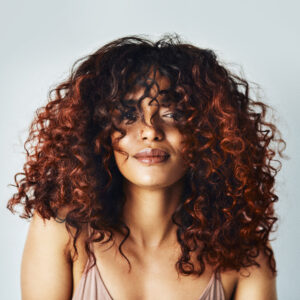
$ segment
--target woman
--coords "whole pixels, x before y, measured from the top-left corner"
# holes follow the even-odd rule
[[[278,198],[273,190],[275,176],[280,167],[273,164],[276,151],[269,146],[271,142],[284,143],[275,125],[265,121],[266,104],[249,99],[248,82],[230,72],[219,63],[213,51],[183,43],[178,37],[167,36],[155,42],[136,36],[128,36],[109,43],[73,67],[70,77],[50,92],[48,104],[39,110],[31,126],[29,137],[25,143],[27,154],[22,180],[15,179],[18,191],[9,201],[8,208],[13,211],[16,204],[24,205],[23,217],[32,218],[22,260],[21,279],[23,299],[118,299],[122,300],[149,299],[239,299],[276,299],[276,264],[269,242],[269,235],[276,220],[273,204]]]

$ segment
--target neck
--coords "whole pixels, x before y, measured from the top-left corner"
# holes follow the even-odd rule
[[[123,187],[126,197],[126,201],[123,210],[123,218],[130,231],[129,240],[137,247],[143,250],[156,250],[163,247],[164,245],[177,242],[176,232],[177,226],[172,221],[172,215],[179,204],[183,188],[183,178],[181,180],[168,187],[153,188],[137,186],[127,181],[123,181]]]

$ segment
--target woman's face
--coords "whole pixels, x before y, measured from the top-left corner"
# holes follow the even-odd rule
[[[127,134],[115,145],[121,150],[128,153],[128,160],[126,155],[114,150],[115,161],[121,173],[127,181],[135,185],[151,189],[162,188],[167,187],[175,183],[183,177],[186,172],[186,166],[182,158],[180,151],[183,145],[183,137],[179,130],[176,128],[172,106],[168,107],[164,107],[161,105],[165,95],[158,92],[165,90],[169,87],[169,80],[158,73],[152,75],[151,79],[154,79],[157,84],[152,85],[146,96],[141,102],[141,112],[146,122],[143,122],[136,105],[134,112],[130,111],[130,120],[134,119],[134,122],[127,124],[128,120],[124,119],[120,125],[127,130]],[[136,100],[143,96],[145,91],[144,87],[138,87],[133,91],[125,96],[125,100]],[[168,156],[160,156],[164,153],[150,153],[151,157],[147,156],[149,153],[144,154],[139,158],[134,156],[145,149],[160,149],[167,152]],[[158,110],[157,114],[153,119],[158,128],[156,129],[150,124],[150,117]],[[120,136],[119,132],[115,131],[111,136],[113,144],[116,138]],[[159,154],[159,157],[153,158]]]

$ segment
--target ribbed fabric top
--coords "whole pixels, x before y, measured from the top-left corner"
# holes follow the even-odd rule
[[[82,277],[76,290],[71,300],[113,300],[102,279],[99,271],[96,264],[87,272],[90,262],[90,260],[88,260]],[[199,300],[225,300],[225,297],[223,287],[220,278],[218,274],[213,273],[213,274],[208,284],[200,296]]]

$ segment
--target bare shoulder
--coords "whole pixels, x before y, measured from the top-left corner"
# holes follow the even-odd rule
[[[69,299],[72,291],[72,266],[70,258],[70,236],[63,222],[58,222],[52,218],[50,220],[44,219],[36,213],[35,213],[31,221],[23,253],[21,271],[21,279],[22,299],[28,299],[32,300],[37,299]]]
[[[59,249],[63,251],[67,259],[68,256],[69,258],[72,241],[72,237],[66,228],[64,219],[69,209],[65,208],[59,211],[59,217],[55,219],[53,218],[47,219],[43,219],[38,213],[34,213],[33,217],[30,224],[28,233],[27,240],[34,242],[41,243],[47,243],[49,247]],[[73,230],[71,227],[71,234]]]
[[[261,252],[255,261],[259,263],[260,267],[256,266],[252,266],[247,268],[243,268],[239,273],[237,283],[234,300],[238,300],[254,299],[259,300],[277,300],[276,285],[276,275],[273,274],[270,268],[268,263],[268,259],[266,255]]]

